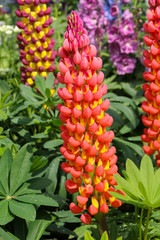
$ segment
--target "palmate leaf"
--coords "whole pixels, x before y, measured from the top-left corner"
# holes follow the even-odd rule
[[[0,180],[4,188],[6,193],[8,194],[9,192],[8,180],[9,174],[11,167],[12,162],[13,160],[11,151],[8,149],[6,149],[3,155],[0,160]]]
[[[160,181],[159,183],[160,175],[160,168],[157,170],[156,171],[153,177],[152,189],[152,193],[151,200],[152,202],[157,196],[158,195],[159,197],[160,187]]]
[[[85,230],[84,239],[85,240],[94,240],[94,239],[87,230],[86,232]]]
[[[100,240],[108,240],[108,236],[107,232],[104,232]]]
[[[138,184],[141,179],[140,178],[140,174],[139,170],[133,162],[132,160],[128,159],[127,158],[126,167],[126,173],[128,177],[130,182],[136,191],[138,191],[139,195],[141,195],[141,194],[138,188]]]
[[[127,178],[125,179],[115,174],[115,178],[117,183],[116,189],[123,190],[126,194],[127,195],[123,196],[118,193],[114,192],[115,193],[109,192],[112,196],[113,196],[124,202],[129,203],[142,208],[156,208],[160,207],[160,194],[159,196],[160,188],[160,172],[159,168],[154,174],[154,170],[153,165],[151,159],[147,156],[145,155],[142,160],[140,168],[140,172],[136,167],[132,165],[135,163],[127,162],[127,167],[126,174]],[[131,186],[136,186],[136,188],[134,189],[133,187]],[[137,188],[137,192],[135,192],[135,190]]]
[[[12,213],[16,216],[26,220],[34,221],[36,216],[36,212],[35,207],[31,204],[19,202],[13,199],[9,201],[9,208]]]
[[[32,91],[34,90],[30,87],[23,84],[24,85],[20,85],[21,93],[25,99],[26,99],[35,104],[40,105],[41,105],[44,100],[44,98],[39,94],[35,92],[37,91]]]
[[[38,194],[35,195],[31,194],[27,194],[29,195],[25,195],[16,197],[16,200],[23,202],[34,204],[39,205],[44,205],[49,206],[58,207],[58,203],[53,199],[52,198],[41,194],[42,195]]]
[[[8,208],[8,200],[4,199],[6,200],[1,200],[0,203],[0,225],[5,225],[11,221],[13,220],[14,216],[13,216]]]
[[[54,78],[53,73],[49,73],[47,77],[45,82],[46,88],[50,89],[50,91],[53,87],[54,83]]]
[[[36,75],[35,79],[35,83],[37,88],[45,98],[46,95],[45,92],[46,87],[45,80],[43,76]]]
[[[116,174],[114,176],[116,181],[118,182],[118,189],[123,191],[130,196],[132,196],[133,199],[137,199],[142,197],[141,196],[135,189],[134,190],[131,183],[120,176]]]
[[[142,159],[141,163],[140,170],[141,179],[143,183],[147,193],[148,199],[150,201],[151,201],[151,197],[150,193],[152,186],[152,184],[154,173],[153,165],[151,160],[149,156],[145,155]]]
[[[123,196],[123,195],[116,192],[114,192],[108,191],[109,194],[116,198],[125,203],[131,204],[138,207],[143,208],[147,208],[142,202],[135,200],[134,200],[126,194],[126,196]]]
[[[10,195],[11,195],[19,188],[21,184],[25,181],[26,177],[30,170],[32,162],[32,149],[30,145],[26,144],[25,146],[21,148],[12,163],[12,165],[10,175]]]

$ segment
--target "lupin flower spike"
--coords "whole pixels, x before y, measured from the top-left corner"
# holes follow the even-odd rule
[[[160,0],[149,0],[150,9],[147,12],[148,23],[144,23],[143,27],[145,32],[149,34],[144,36],[144,41],[146,45],[150,47],[149,51],[145,49],[143,53],[144,57],[144,64],[149,70],[143,73],[143,77],[148,83],[143,83],[143,90],[145,91],[145,95],[146,101],[142,101],[142,107],[143,111],[147,114],[142,116],[142,122],[147,128],[144,129],[144,133],[141,137],[143,141],[147,143],[147,145],[143,146],[144,152],[149,155],[153,154],[155,152],[159,152],[156,155],[157,162],[157,166],[160,166],[160,133],[159,135],[160,129],[160,111],[159,113],[160,105],[160,41],[160,30],[159,26],[160,16]]]
[[[43,76],[46,78],[49,73],[55,71],[55,66],[54,62],[57,52],[53,50],[55,43],[55,39],[50,37],[54,34],[54,28],[49,28],[49,26],[52,22],[52,17],[49,16],[51,12],[51,8],[46,5],[50,0],[16,0],[20,7],[21,8],[16,10],[16,14],[21,20],[17,22],[17,25],[22,31],[17,37],[19,41],[20,53],[20,59],[24,65],[21,69],[21,81],[25,83],[26,85],[33,86],[36,75]]]
[[[92,216],[100,212],[106,214],[109,209],[108,204],[114,207],[119,207],[122,203],[110,195],[107,191],[115,191],[114,187],[109,185],[117,185],[113,175],[116,174],[118,169],[116,165],[117,157],[115,154],[116,150],[114,146],[110,146],[114,135],[113,131],[106,132],[106,127],[110,127],[113,121],[112,117],[105,112],[109,107],[110,103],[108,99],[102,101],[102,97],[107,93],[107,86],[103,83],[104,74],[100,71],[96,72],[102,67],[102,58],[96,57],[97,51],[95,45],[89,45],[89,39],[87,35],[87,31],[83,28],[83,23],[77,13],[73,11],[68,18],[68,25],[62,47],[59,48],[58,53],[61,59],[59,65],[60,72],[57,75],[58,81],[66,86],[63,88],[58,88],[59,97],[64,100],[64,105],[58,103],[57,107],[60,112],[60,120],[65,124],[60,126],[62,132],[61,137],[64,141],[60,151],[67,161],[62,163],[61,167],[66,173],[70,173],[72,178],[67,180],[65,184],[66,189],[70,194],[78,192],[77,201],[77,206],[74,202],[70,204],[70,210],[74,213],[81,213],[87,209],[88,204],[88,212],[81,215],[81,221],[86,224],[90,223]],[[89,202],[90,197],[91,205]]]

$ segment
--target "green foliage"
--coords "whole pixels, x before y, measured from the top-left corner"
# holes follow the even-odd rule
[[[94,240],[94,239],[87,230],[86,232],[85,230],[84,239],[85,240]],[[100,240],[108,240],[108,236],[107,232],[104,232],[101,237]],[[122,237],[118,237],[120,238],[117,238],[117,240],[122,240]],[[113,239],[112,237],[111,239]]]
[[[14,159],[11,152],[9,149],[6,149],[4,153],[0,159],[0,166],[1,164],[0,173],[0,200],[1,198],[0,205],[0,225],[4,225],[13,220],[14,217],[16,216],[23,219],[34,221],[36,217],[36,210],[34,205],[40,206],[41,205],[45,205],[49,206],[58,207],[58,203],[52,198],[47,196],[42,195],[38,190],[34,190],[31,182],[32,178],[30,171],[32,163],[32,154],[33,156],[31,145],[27,144],[20,149]],[[26,184],[29,179],[31,183]]]
[[[125,178],[121,177],[122,176],[115,175],[115,178],[118,184],[116,188],[125,192],[125,196],[121,195],[123,194],[109,192],[111,195],[115,197],[124,202],[129,203],[142,208],[156,208],[160,207],[160,197],[159,193],[160,187],[160,183],[158,179],[160,178],[160,169],[154,171],[153,165],[151,159],[146,154],[142,159],[140,167],[140,170],[136,167],[134,163],[129,159],[127,160],[126,165]]]

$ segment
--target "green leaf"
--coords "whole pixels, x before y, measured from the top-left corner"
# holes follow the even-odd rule
[[[43,177],[44,178],[40,177],[36,177],[38,178],[33,178],[33,179],[26,181],[30,184],[28,188],[31,189],[37,190],[41,190],[49,186],[52,182],[51,180]]]
[[[107,232],[104,232],[100,240],[108,240],[108,236]]]
[[[113,221],[110,226],[110,236],[112,240],[116,240],[117,236],[117,225],[115,221]]]
[[[46,189],[49,194],[53,194],[56,188],[58,179],[57,178],[57,174],[59,166],[59,163],[61,159],[61,157],[58,157],[56,158],[51,162],[49,167],[46,173],[46,177],[52,181],[52,182]]]
[[[121,201],[125,202],[126,203],[134,205],[139,207],[144,208],[144,204],[136,200],[134,200],[130,197],[128,195],[124,196],[123,195],[116,192],[114,192],[108,191],[108,193]]]
[[[58,217],[61,218],[67,218],[68,217],[69,218],[75,216],[71,211],[57,211],[59,212],[54,212],[53,214]]]
[[[59,221],[65,223],[80,223],[81,221],[79,217],[78,218],[74,216],[72,216],[70,217],[60,218]]]
[[[119,138],[115,137],[114,140],[115,141],[117,141],[125,145],[126,147],[126,145],[135,151],[138,155],[142,157],[144,153],[141,147],[137,144],[124,140],[123,140]]]
[[[86,240],[94,240],[88,231],[85,231],[84,238]]]
[[[116,239],[118,240],[122,240],[122,236],[118,238]]]
[[[0,183],[0,195],[4,196],[5,198],[6,196],[7,195],[5,190],[1,182]]]
[[[12,213],[18,217],[19,217],[26,220],[34,221],[36,216],[36,211],[33,205],[31,204],[24,203],[16,201],[16,200],[13,199],[9,201],[9,208]]]
[[[123,191],[127,194],[134,199],[137,198],[141,198],[141,196],[137,191],[133,189],[132,185],[126,180],[122,177],[116,174],[114,174],[115,180],[117,181],[118,185],[117,187],[118,189]]]
[[[10,192],[11,196],[21,184],[25,181],[26,177],[30,170],[32,162],[32,147],[31,149],[30,145],[26,144],[25,146],[21,148],[12,163],[12,164],[10,176],[10,188],[11,194]]]
[[[46,80],[46,88],[49,88],[51,90],[53,88],[54,82],[54,78],[53,73],[49,73]]]
[[[160,168],[157,170],[156,171],[153,177],[152,188],[152,192],[151,199],[152,203],[157,196],[158,194],[159,196],[160,182],[159,184],[160,174]]]
[[[26,182],[14,193],[15,196],[19,196],[25,194],[33,194],[41,192],[40,191],[33,189],[30,188],[30,183]]]
[[[130,182],[134,188],[135,190],[139,192],[139,196],[140,194],[138,187],[138,184],[141,179],[140,176],[140,172],[139,170],[133,162],[132,160],[128,159],[127,158],[126,167],[126,172],[129,178]]]
[[[151,194],[152,188],[152,184],[154,173],[153,165],[151,160],[149,156],[148,155],[144,155],[144,157],[142,159],[140,169],[141,179],[146,190],[147,194],[149,200],[151,201]]]
[[[19,239],[9,232],[4,231],[0,226],[0,235],[2,238],[2,240],[19,240]]]
[[[118,109],[117,110],[122,112],[126,117],[134,128],[136,127],[136,116],[132,109],[127,106],[123,105],[125,104],[117,103],[111,103],[110,107],[114,109]]]
[[[4,188],[6,193],[8,194],[9,193],[9,189],[8,182],[9,174],[11,167],[12,162],[13,160],[11,151],[8,149],[6,149],[3,155],[0,160],[0,180]]]
[[[44,148],[48,149],[52,149],[63,144],[63,140],[59,139],[55,140],[51,140],[47,142],[44,144]]]
[[[31,125],[35,123],[33,118],[29,118],[24,116],[19,116],[17,117],[16,117],[11,120],[13,122],[11,123],[22,125]]]
[[[43,234],[45,230],[50,224],[52,222],[56,219],[55,217],[53,218],[52,219],[50,215],[45,213],[46,212],[42,212],[40,217],[33,222],[30,222],[28,228],[29,229],[28,234],[26,240],[39,240]]]
[[[0,120],[6,120],[7,118],[7,114],[3,111],[0,109]]]
[[[35,84],[37,88],[41,93],[42,95],[43,93],[44,98],[46,96],[45,93],[46,86],[44,77],[42,76],[36,75],[35,80]]]
[[[24,85],[20,85],[21,93],[24,98],[28,100],[32,103],[39,105],[41,105],[44,99],[42,96],[34,91],[33,90],[32,88],[23,84]]]
[[[14,217],[13,216],[10,212],[10,210],[8,208],[8,202],[5,198],[5,200],[1,200],[0,203],[0,225],[5,225],[11,221],[12,221]]]
[[[34,155],[33,157],[33,161],[31,167],[31,172],[37,171],[42,168],[47,164],[48,160],[47,158],[46,160],[46,158],[42,156]]]
[[[65,187],[65,183],[67,179],[66,175],[62,170],[60,173],[61,178],[60,179],[59,192],[58,191],[59,196],[64,197],[62,198],[66,198],[67,195]]]
[[[41,194],[41,195],[36,194],[36,195],[31,194],[33,195],[31,195],[27,194],[29,195],[25,195],[16,197],[16,200],[28,203],[30,203],[38,205],[42,205],[49,206],[58,207],[58,203],[53,199],[52,198]]]
[[[144,201],[149,201],[149,196],[148,198],[147,190],[142,182],[139,182],[138,186],[140,190],[142,195],[142,199],[146,200]],[[150,207],[150,204],[149,205]]]

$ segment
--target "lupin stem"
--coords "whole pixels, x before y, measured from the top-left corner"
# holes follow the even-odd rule
[[[100,236],[102,236],[105,231],[107,232],[108,236],[108,240],[111,240],[108,227],[107,224],[105,214],[101,212],[99,212],[99,213],[95,215],[95,217],[97,225],[98,231],[99,229]]]

